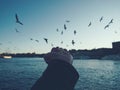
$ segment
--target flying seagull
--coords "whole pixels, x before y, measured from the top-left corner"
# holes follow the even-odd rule
[[[33,40],[33,38],[30,38],[30,40]]]
[[[113,23],[113,19],[111,19],[111,22],[110,20],[109,24]]]
[[[59,29],[57,27],[56,31],[59,32]]]
[[[77,30],[74,30],[74,34],[75,36],[77,32],[75,31]]]
[[[63,44],[63,41],[61,41],[61,44]]]
[[[101,22],[103,20],[103,16],[102,16],[99,21]]]
[[[72,42],[73,47],[75,43],[73,39]]]
[[[61,31],[61,35],[63,35],[63,31]]]
[[[39,40],[35,40],[35,41],[39,43]]]
[[[16,29],[15,30],[18,34],[19,31]]]
[[[66,31],[67,28],[65,24],[64,23],[64,28]]]
[[[48,39],[46,38],[44,38],[45,42],[48,44]]]
[[[89,27],[90,27],[92,23],[90,22],[88,26]]]
[[[23,24],[19,19],[17,14],[15,14],[16,22],[17,23],[19,23],[20,25],[24,25]]]
[[[68,23],[71,21],[67,20],[65,21]]]
[[[104,29],[108,28],[109,26],[109,24],[105,26]]]

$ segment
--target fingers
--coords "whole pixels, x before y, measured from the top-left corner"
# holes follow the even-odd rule
[[[59,51],[59,47],[56,47],[52,48],[51,52],[58,52]]]
[[[64,49],[57,47],[53,47],[55,48],[52,48],[51,52],[45,55],[44,58],[47,63],[53,60],[62,60],[67,62],[71,64],[72,64],[73,58],[71,54],[66,50],[68,49]]]
[[[68,57],[72,54],[68,53],[70,52],[66,50],[68,49],[64,49],[57,47],[53,48],[52,47],[51,53],[55,53],[63,56],[68,56]]]
[[[56,52],[62,54],[71,54],[66,50],[68,49],[64,49],[57,47],[53,48],[52,48],[51,52]]]

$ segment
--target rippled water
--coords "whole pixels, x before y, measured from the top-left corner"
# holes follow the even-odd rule
[[[78,90],[120,90],[120,61],[104,60],[74,60],[73,66],[74,65],[75,69],[76,68],[79,73],[80,77],[76,85],[75,89]],[[39,58],[19,58],[5,59],[1,59],[0,57],[0,90],[30,90],[31,87],[40,76],[47,66],[43,59]]]

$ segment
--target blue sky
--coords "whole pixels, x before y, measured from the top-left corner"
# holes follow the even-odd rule
[[[6,52],[13,53],[35,52],[38,53],[45,53],[51,50],[52,47],[51,44],[68,49],[86,49],[101,48],[105,47],[106,48],[111,48],[112,46],[112,42],[116,41],[120,41],[120,0],[0,0],[0,12],[1,10],[0,17],[0,53]],[[15,13],[17,13],[20,20],[24,25],[20,25],[16,22],[15,17]],[[111,19],[113,19],[113,23],[109,26],[109,28],[104,29],[105,25],[109,23]],[[43,39],[44,38],[48,38],[48,43],[47,45]],[[64,30],[64,24],[66,24],[68,30]],[[71,43],[73,39],[75,42],[74,47]],[[103,19],[100,23],[99,20],[103,15]],[[74,30],[76,30],[77,34],[75,35],[73,34]],[[91,21],[92,24],[89,28],[88,25]],[[64,31],[63,35],[60,35],[61,31]],[[66,20],[70,20],[69,24],[68,22],[67,24]],[[16,28],[19,32],[18,34],[15,30]],[[34,40],[39,40],[39,43],[38,43]],[[56,31],[57,27],[59,30],[59,32]],[[63,44],[59,43],[63,40]],[[30,38],[34,38],[31,41]]]

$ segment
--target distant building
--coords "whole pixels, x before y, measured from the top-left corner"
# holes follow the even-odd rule
[[[113,42],[112,44],[112,48],[115,50],[120,50],[120,41],[118,42]]]

